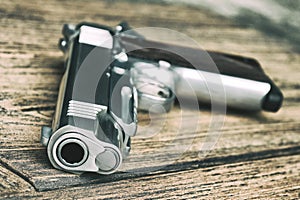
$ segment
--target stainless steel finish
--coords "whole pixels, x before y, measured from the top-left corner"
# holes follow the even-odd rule
[[[135,135],[137,127],[137,89],[124,86],[121,91],[121,116],[117,117],[112,111],[108,111],[107,106],[73,100],[68,101],[68,107],[66,116],[61,116],[63,105],[64,95],[66,95],[66,86],[69,76],[69,72],[70,66],[69,62],[61,83],[56,112],[52,128],[54,132],[53,135],[51,129],[44,128],[42,132],[41,139],[42,145],[47,145],[47,149],[49,160],[55,168],[74,173],[95,172],[102,174],[110,174],[115,172],[120,166],[122,162],[122,157],[128,156],[130,149],[129,141],[130,137]],[[69,59],[72,55],[72,51],[65,51],[72,49],[77,36],[79,36],[78,41],[80,43],[105,48],[112,49],[113,57],[122,63],[127,62],[128,58],[124,50],[119,43],[117,37],[114,38],[109,31],[99,28],[83,25],[78,31],[74,27],[64,26],[64,38],[60,42],[61,49],[65,52]],[[120,67],[112,66],[113,72],[122,75],[128,75],[128,71]],[[117,28],[116,37],[122,28],[121,26]],[[60,123],[64,124],[68,123],[73,125],[66,125],[62,127]],[[100,127],[105,127],[104,132]],[[105,74],[110,77],[110,73]],[[66,118],[62,122],[61,118]],[[133,101],[134,106],[130,105]]]
[[[87,147],[81,140],[73,138],[69,138],[67,139],[66,139],[59,144],[57,150],[57,154],[60,161],[61,162],[65,165],[67,166],[74,167],[82,165],[86,160],[88,156],[88,151]],[[71,145],[69,144],[75,144],[79,146],[82,150],[83,151],[83,155],[79,162],[72,163],[68,162],[63,156],[63,147],[64,149],[67,145]]]
[[[123,63],[128,61],[128,57],[126,53],[124,52],[120,52],[120,53],[114,56],[114,58],[118,60],[119,62]]]
[[[240,108],[246,110],[261,110],[262,106],[262,102],[267,93],[270,91],[271,87],[269,83],[262,82],[256,81],[240,78],[224,75],[191,69],[179,67],[174,67],[174,71],[178,74],[179,79],[176,83],[176,96],[182,97],[189,98],[197,96],[197,98],[203,102],[211,103],[211,93],[214,93],[215,101],[221,101],[216,103],[223,103],[224,97],[217,98],[219,93],[208,89],[208,84],[212,88],[216,88],[220,87],[220,78],[221,80],[225,91],[226,97],[226,105],[236,108]]]
[[[123,28],[123,27],[119,25],[118,26],[117,25],[115,29],[117,33],[121,32]]]
[[[52,136],[49,141],[47,149],[49,159],[53,166],[59,169],[65,170],[71,172],[77,173],[88,172],[96,172],[102,174],[109,174],[113,173],[120,167],[122,160],[122,156],[120,150],[115,146],[109,143],[98,140],[95,135],[94,132],[68,125],[67,125],[54,132]],[[64,162],[61,157],[60,152],[60,146],[64,145],[69,142],[73,142],[78,144],[83,147],[84,151],[89,153],[85,153],[86,158],[84,157],[81,162],[77,163],[73,165],[69,163]],[[107,166],[104,164],[99,164],[102,162],[108,162]],[[101,158],[105,158],[103,161],[99,160]]]
[[[132,96],[132,94],[135,99],[137,95],[136,92],[137,92],[134,88],[133,92],[129,87],[123,87],[121,91],[122,103],[121,101],[122,107],[122,109],[121,118],[117,116],[112,112],[110,113],[111,115],[114,119],[121,127],[126,135],[129,136],[135,136],[137,128],[137,102],[134,98],[133,118],[132,120],[131,118],[128,112],[129,112],[129,107],[130,99]],[[130,95],[129,93],[130,91]]]
[[[109,31],[102,29],[97,28],[89,26],[84,25],[80,27],[79,43],[83,43],[95,46],[97,46],[105,48],[112,49],[113,45],[113,38]]]
[[[80,117],[88,119],[92,119],[95,120],[96,118],[97,113],[103,110],[107,110],[107,107],[102,105],[100,105],[84,102],[72,100],[68,102],[70,103],[69,104],[67,114],[67,116],[73,116]]]
[[[156,113],[166,112],[170,111],[173,106],[175,98],[175,95],[172,90],[168,87],[160,83],[145,79],[139,79],[139,81],[134,83],[138,90],[138,100],[139,104],[138,109],[146,111],[150,111]]]
[[[43,127],[41,137],[41,143],[47,146],[49,160],[55,168],[75,173],[94,172],[101,174],[112,174],[120,167],[123,158],[129,155],[130,149],[130,137],[135,136],[137,129],[137,109],[160,113],[170,111],[176,98],[195,99],[204,102],[225,104],[232,107],[252,110],[261,110],[263,100],[271,89],[270,84],[262,82],[202,71],[172,65],[168,62],[163,60],[157,62],[139,60],[133,57],[128,59],[120,36],[124,34],[131,38],[139,39],[144,38],[135,32],[122,33],[123,27],[120,25],[116,27],[114,37],[108,30],[86,25],[82,25],[79,30],[71,25],[65,25],[63,31],[64,37],[60,42],[60,46],[68,59],[66,71],[61,82],[57,106],[52,128]],[[107,57],[118,60],[105,71],[106,79],[103,85],[108,92],[102,92],[105,96],[103,103],[114,99],[112,93],[114,85],[119,79],[120,75],[126,75],[125,85],[130,84],[134,87],[123,86],[121,90],[121,102],[118,94],[116,104],[112,103],[107,106],[73,100],[69,100],[67,112],[65,114],[64,95],[71,94],[66,92],[66,84],[70,73],[76,73],[71,75],[70,83],[77,74],[77,70],[70,70],[71,67],[83,69],[78,66],[71,66],[75,63],[79,64],[89,52],[84,49],[73,49],[80,43],[79,48],[86,47],[86,44],[102,48],[95,48],[102,51],[101,55],[105,55],[90,66],[97,72],[100,63],[105,61]],[[76,57],[80,52],[84,52],[81,57]],[[111,109],[116,105],[117,110]],[[129,71],[128,64],[132,64]],[[227,96],[224,99],[224,91]],[[73,97],[67,96],[67,100]],[[132,99],[134,104],[132,109]],[[118,93],[120,88],[118,85]],[[121,105],[121,109],[117,106]]]
[[[138,82],[139,79],[148,79],[153,81],[151,82],[157,82],[167,86],[172,90],[174,91],[175,87],[175,82],[177,78],[176,75],[173,70],[173,67],[169,66],[169,63],[165,61],[159,61],[159,63],[138,62],[134,63],[132,68],[131,69],[131,76],[133,80],[133,82]]]
[[[139,104],[138,109],[146,111],[157,112],[155,113],[167,112],[171,109],[174,103],[175,97],[174,92],[175,86],[175,82],[177,78],[169,62],[164,61],[159,61],[159,63],[138,62],[134,63],[131,69],[131,75],[134,86],[137,88],[138,94],[138,100]]]
[[[138,91],[139,97],[139,109],[144,110],[149,110],[150,107],[154,105],[160,105],[167,111],[171,108],[172,102],[176,97],[190,99],[196,98],[201,102],[214,103],[226,104],[231,107],[254,111],[262,109],[262,102],[265,96],[267,95],[271,88],[270,84],[268,83],[256,81],[235,77],[192,69],[175,66],[171,66],[168,62],[162,61],[158,63],[138,62],[134,63],[131,72],[133,82]],[[166,92],[169,87],[170,93]],[[222,95],[226,93],[226,98]],[[171,92],[175,93],[172,96]],[[161,96],[158,94],[164,94]]]
[[[119,157],[113,149],[107,148],[106,148],[104,152],[100,153],[96,156],[96,164],[101,171],[109,172],[110,171],[116,168],[119,162]]]
[[[41,132],[41,136],[40,141],[43,146],[47,146],[47,145],[52,134],[52,129],[50,127],[44,126],[43,125]]]
[[[121,105],[122,111],[121,110],[122,114],[121,112],[122,118],[122,120],[123,122],[128,124],[128,123],[132,122],[132,120],[130,116],[130,107],[129,102],[130,104],[130,100],[132,97],[132,90],[128,87],[124,86],[126,87],[122,87],[121,92],[121,98],[122,98],[121,102],[122,106]]]
[[[160,60],[158,63],[160,68],[170,69],[171,68],[171,64],[170,63],[166,61]]]
[[[132,96],[132,91],[129,87],[125,86],[121,88],[121,98],[122,98],[121,102],[122,106],[121,105],[122,111],[121,110],[122,120],[124,124],[129,124],[133,122],[136,123],[132,118],[131,120],[130,111],[130,101],[133,97]],[[126,134],[126,132],[125,131],[125,136],[123,145],[124,151],[129,153],[129,150],[131,149],[126,149],[129,138],[130,135]],[[136,133],[136,130],[135,131]]]
[[[126,70],[122,68],[118,67],[115,67],[112,69],[114,73],[115,72],[117,74],[122,75],[126,74]]]

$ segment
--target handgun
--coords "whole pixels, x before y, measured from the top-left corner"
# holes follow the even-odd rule
[[[62,31],[63,37],[58,43],[65,56],[65,71],[60,86],[55,114],[51,128],[46,126],[42,127],[41,141],[47,148],[47,152],[50,162],[55,168],[73,173],[94,172],[101,174],[112,174],[121,166],[122,160],[128,156],[131,148],[131,139],[137,132],[137,110],[147,111],[154,105],[159,105],[167,112],[172,108],[175,101],[181,98],[187,99],[196,97],[198,102],[211,103],[211,92],[206,86],[220,84],[226,94],[225,98],[217,98],[216,102],[220,104],[226,102],[226,106],[234,108],[255,111],[263,110],[275,112],[281,107],[283,96],[280,90],[264,72],[258,61],[252,58],[212,51],[205,51],[200,49],[150,40],[132,29],[125,21],[113,28],[93,23],[84,22],[77,25],[65,24]],[[218,70],[213,69],[206,59],[202,59],[201,55],[207,55],[207,52]],[[217,78],[221,82],[214,82]],[[175,53],[180,52],[181,56]]]

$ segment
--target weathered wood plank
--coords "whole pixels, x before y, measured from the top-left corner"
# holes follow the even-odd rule
[[[55,192],[31,192],[18,194],[17,197],[35,198],[76,198],[92,199],[96,198],[103,199],[130,199],[137,198],[142,199],[149,198],[154,199],[159,198],[178,199],[205,199],[209,198],[252,199],[268,199],[273,198],[296,199],[299,197],[300,189],[299,185],[300,179],[300,155],[294,155],[251,161],[246,161],[230,163],[223,165],[214,165],[175,172],[150,175],[141,177],[132,178],[115,182],[99,184],[86,185],[59,190]],[[7,195],[6,198],[10,196],[15,197],[15,195]]]
[[[10,177],[15,177],[15,172],[27,181],[20,180],[20,191],[17,184],[7,185],[0,177],[0,183],[5,185],[4,193],[17,192],[24,192],[30,183],[37,190],[52,190],[58,188],[72,187],[64,190],[60,189],[53,192],[27,192],[20,194],[20,197],[62,198],[67,197],[114,198],[172,198],[176,197],[191,198],[211,197],[218,198],[259,198],[296,198],[299,193],[299,150],[300,134],[299,115],[300,111],[299,102],[299,79],[300,73],[299,69],[300,55],[292,52],[288,43],[270,38],[253,29],[236,25],[230,21],[197,8],[180,5],[171,5],[119,2],[78,1],[74,2],[54,0],[50,1],[21,1],[0,1],[0,24],[3,30],[0,34],[0,161],[14,173],[3,170]],[[54,170],[47,159],[45,150],[39,143],[40,126],[50,125],[55,106],[59,81],[62,74],[63,58],[57,47],[57,43],[63,23],[86,21],[115,25],[122,20],[127,20],[133,27],[158,26],[178,30],[190,36],[206,49],[236,53],[257,58],[262,64],[264,69],[276,82],[283,91],[286,98],[282,109],[277,113],[248,113],[230,110],[226,117],[222,135],[206,159],[198,156],[200,146],[206,138],[211,115],[205,106],[200,106],[200,111],[187,111],[185,120],[186,126],[177,136],[180,117],[178,107],[168,114],[163,127],[159,122],[157,128],[160,132],[147,132],[148,115],[139,115],[140,123],[138,136],[133,139],[133,152],[125,166],[129,169],[152,169],[150,174],[119,173],[106,177],[87,174],[80,176]],[[165,169],[160,168],[167,163],[173,165]],[[191,128],[198,121],[199,128]],[[193,118],[199,115],[201,120]]]
[[[17,175],[11,172],[11,171],[1,164],[0,165],[0,198],[2,195],[2,197],[7,194],[13,194],[23,192],[27,192],[33,190],[33,187],[27,182]]]
[[[184,167],[181,169],[189,168],[192,161],[202,162],[203,159],[212,159],[220,157],[226,160],[230,156],[240,156],[249,152],[257,152],[266,151],[270,149],[281,149],[297,147],[300,142],[299,129],[300,125],[297,121],[287,123],[273,123],[257,125],[258,124],[238,125],[223,128],[223,133],[213,149],[206,158],[202,155],[199,155],[202,146],[207,136],[206,129],[198,132],[182,132],[178,136],[173,126],[165,126],[164,131],[145,139],[145,136],[138,136],[133,140],[131,156],[124,164],[122,170],[128,171],[133,173],[142,171],[145,174],[152,170],[167,173],[170,169],[163,170],[163,166],[170,164],[183,163]],[[82,184],[90,184],[95,182],[99,182],[99,178],[85,176],[81,177],[56,170],[52,168],[46,156],[45,148],[41,147],[34,148],[32,147],[25,147],[22,149],[17,147],[14,149],[4,149],[0,151],[0,159],[13,169],[18,173],[23,175],[37,190],[46,190]],[[114,176],[100,177],[104,182],[130,178],[131,174],[118,173]],[[174,123],[179,121],[175,118]],[[223,165],[228,163],[225,160]]]

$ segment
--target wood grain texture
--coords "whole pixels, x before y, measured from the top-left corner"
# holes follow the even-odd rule
[[[254,199],[287,198],[294,199],[299,198],[300,172],[300,126],[299,115],[300,111],[299,98],[300,94],[299,71],[300,56],[283,40],[274,39],[246,26],[237,25],[231,21],[191,6],[121,2],[115,1],[52,1],[0,1],[0,25],[4,31],[0,32],[0,160],[0,197],[9,198],[116,198],[125,199],[138,198],[143,199],[172,198],[209,198]],[[165,116],[157,116],[152,119],[151,130],[148,126],[150,121],[149,115],[139,114],[139,133],[133,140],[131,157],[125,162],[123,170],[132,170],[137,173],[119,172],[111,176],[100,176],[93,174],[75,175],[53,169],[46,156],[45,148],[39,144],[40,131],[41,125],[50,125],[55,107],[59,83],[63,70],[63,54],[56,48],[63,23],[77,23],[81,21],[90,21],[114,26],[122,20],[126,20],[134,27],[157,26],[173,29],[184,33],[193,38],[205,49],[235,53],[256,58],[260,61],[265,71],[283,91],[285,99],[282,109],[277,113],[247,113],[240,111],[228,110],[221,133],[212,137],[208,133],[212,115],[207,107],[200,105],[200,111],[187,110],[182,117],[178,106]],[[205,142],[215,144],[213,150],[206,154],[202,154]]]
[[[0,165],[0,192],[2,196],[6,194],[9,194],[19,192],[17,193],[23,192],[27,192],[33,190],[33,187],[27,182],[17,175],[12,172],[4,166],[2,165]]]
[[[286,156],[278,158],[272,158],[260,160],[239,162],[222,165],[205,166],[207,167],[180,171],[176,171],[172,173],[138,177],[114,182],[67,188],[68,189],[45,192],[31,192],[12,195],[6,195],[5,198],[14,197],[29,198],[68,199],[74,198],[83,199],[92,199],[96,198],[105,199],[149,199],[159,199],[163,198],[170,199],[205,199],[209,198],[222,199],[277,199],[297,199],[300,191],[299,182],[299,164],[300,158],[297,156]]]

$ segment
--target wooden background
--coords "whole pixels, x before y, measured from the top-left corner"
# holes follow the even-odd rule
[[[1,25],[0,38],[0,198],[97,198],[130,199],[134,198],[145,199],[149,198],[216,199],[222,198],[231,199],[268,199],[272,198],[293,199],[300,198],[300,114],[299,98],[300,94],[299,71],[300,56],[291,43],[284,39],[265,34],[247,24],[223,18],[202,9],[181,5],[152,4],[132,2],[104,1],[60,1],[56,0],[44,1],[8,1],[0,0],[0,21]],[[150,118],[146,115],[139,114],[140,125],[138,136],[134,138],[132,155],[124,166],[150,170],[136,173],[128,173],[120,172],[110,176],[100,176],[95,174],[73,175],[53,169],[46,156],[45,148],[39,144],[40,131],[41,125],[50,125],[54,112],[60,78],[63,72],[63,55],[56,46],[61,34],[62,23],[77,23],[83,21],[89,21],[113,26],[125,19],[134,27],[159,26],[182,32],[194,39],[205,49],[234,53],[257,58],[267,73],[283,91],[285,98],[282,109],[277,113],[247,113],[229,110],[226,116],[221,136],[211,152],[205,157],[198,157],[199,149],[206,138],[211,115],[205,106],[199,111],[186,111],[183,123],[187,125],[178,135],[179,108],[175,109],[165,117],[162,129],[151,133],[147,127]],[[162,164],[172,164],[163,169]],[[194,124],[198,124],[196,128],[188,128]],[[154,121],[160,125],[161,120]]]

